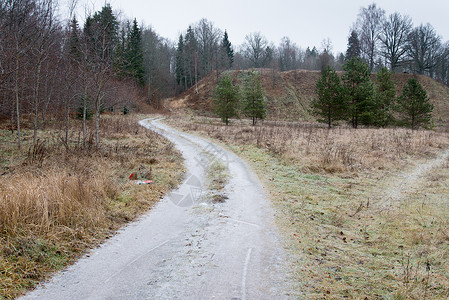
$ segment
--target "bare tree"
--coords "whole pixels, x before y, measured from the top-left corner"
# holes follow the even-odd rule
[[[281,71],[285,71],[292,70],[299,68],[299,62],[300,64],[299,57],[300,51],[296,44],[291,41],[288,37],[283,37],[278,48],[279,62],[279,66]]]
[[[172,61],[173,63],[175,53],[174,46],[171,42],[161,37],[151,28],[143,29],[142,35],[144,67],[146,73],[147,83],[147,95],[148,103],[153,103],[157,106],[157,99],[167,98],[173,96],[173,85],[175,84],[175,80],[171,73]]]
[[[52,0],[43,0],[40,7],[38,9],[35,14],[37,19],[36,38],[30,52],[33,58],[34,75],[33,82],[34,80],[33,89],[33,114],[34,118],[33,125],[33,143],[36,144],[37,138],[39,109],[41,102],[41,94],[40,96],[43,73],[42,67],[45,62],[50,56],[50,48],[56,41],[54,33],[57,29],[54,24],[54,9]],[[49,75],[43,76],[48,79]]]
[[[380,37],[382,44],[381,50],[381,54],[388,63],[391,71],[397,71],[397,69],[403,65],[405,57],[407,50],[407,42],[408,36],[412,28],[412,20],[407,16],[403,16],[396,12],[390,15],[383,23],[382,28],[382,33]]]
[[[205,76],[211,72],[214,68],[215,63],[217,58],[217,52],[219,47],[220,38],[222,35],[222,31],[214,26],[212,22],[206,19],[202,19],[195,25],[195,35],[197,39],[198,43],[198,49],[200,60],[200,64],[201,66],[199,74],[201,77]]]
[[[319,54],[318,50],[314,46],[311,50],[310,47],[307,47],[307,48],[305,51],[303,65],[302,63],[304,69],[311,70],[318,70],[319,68],[318,64]]]
[[[377,59],[377,52],[378,46],[380,39],[382,28],[383,21],[385,17],[385,11],[382,9],[377,7],[375,3],[374,3],[365,8],[361,8],[357,19],[356,26],[358,34],[361,44],[361,49],[363,56],[368,63],[372,72],[373,68]]]
[[[333,63],[334,65],[334,57],[332,53],[332,49],[333,47],[330,38],[329,38],[322,40],[321,48],[321,52],[319,56],[320,69],[323,73],[329,67],[334,68]]]
[[[436,78],[443,83],[449,86],[449,42],[445,42],[447,43],[442,47],[442,50],[439,59],[438,65],[437,67]]]
[[[36,38],[36,26],[37,20],[34,15],[36,4],[33,0],[18,0],[16,1],[9,1],[7,4],[7,12],[5,17],[6,19],[9,50],[9,57],[13,62],[13,77],[12,75],[13,88],[12,86],[15,103],[16,118],[17,130],[17,140],[18,148],[21,148],[22,141],[21,138],[21,108],[23,93],[26,91],[25,86],[25,77],[29,73],[27,69],[30,66],[27,63],[27,58],[30,53],[30,49],[34,45]]]
[[[106,4],[101,11],[95,13],[93,17],[87,17],[84,28],[83,41],[84,48],[83,53],[83,70],[86,75],[84,86],[85,92],[83,96],[83,141],[85,144],[85,121],[87,104],[87,100],[90,99],[93,101],[95,112],[95,145],[99,146],[99,127],[100,113],[102,109],[106,86],[114,75],[113,70],[113,56],[117,42],[117,37],[118,23],[116,17],[113,13],[110,5]]]
[[[263,63],[265,59],[266,53],[266,49],[268,46],[268,41],[260,32],[250,33],[250,34],[246,35],[244,44],[243,45],[243,53],[246,58],[250,61],[252,65],[251,67],[259,68],[263,66]]]
[[[421,24],[421,25],[412,30],[408,37],[408,42],[406,48],[408,56],[410,60],[410,67],[413,72],[417,72],[419,74],[425,74],[433,77],[437,65],[441,47],[441,38],[437,34],[432,26],[428,23],[425,25]]]

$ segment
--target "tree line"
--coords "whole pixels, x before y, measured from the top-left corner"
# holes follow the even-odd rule
[[[179,36],[176,52],[175,63],[175,75],[178,86],[181,91],[185,90],[194,85],[202,78],[210,74],[213,70],[217,70],[217,76],[220,71],[226,70],[232,67],[234,60],[234,51],[226,31],[223,32],[219,29],[214,27],[213,23],[205,19],[201,19],[197,24],[189,26],[186,32]]]
[[[374,3],[366,7],[362,7],[348,39],[348,48],[346,54],[346,60],[355,56],[364,59],[368,64],[371,71],[375,71],[380,70],[383,66],[387,66],[392,72],[408,72],[426,75],[438,80],[444,84],[449,85],[449,42],[444,43],[430,23],[414,26],[411,18],[398,12],[387,15],[384,10]]]
[[[319,47],[314,46],[304,49],[300,47],[288,37],[284,37],[277,46],[271,42],[260,32],[254,32],[246,35],[244,43],[236,47],[232,46],[226,32],[214,27],[213,23],[204,19],[189,27],[179,38],[176,50],[176,75],[178,86],[178,93],[196,84],[200,79],[209,74],[211,70],[218,70],[219,73],[229,68],[234,69],[269,68],[281,71],[300,69],[324,71],[328,66],[338,71],[343,70],[343,66],[353,57],[359,57],[368,63],[370,72],[376,72],[386,66],[390,71],[397,73],[401,72],[423,74],[449,85],[449,42],[444,43],[433,27],[428,23],[414,26],[411,18],[398,12],[386,15],[385,11],[374,3],[366,7],[362,7],[352,27],[348,40],[348,46],[345,53],[333,53],[332,42],[328,39],[324,39]]]
[[[25,121],[32,124],[34,130],[33,139],[35,144],[38,139],[38,130],[51,119],[65,123],[65,142],[68,142],[69,131],[73,126],[72,117],[77,113],[82,122],[82,140],[84,145],[87,139],[86,120],[92,116],[95,120],[95,144],[99,144],[99,115],[106,110],[120,110],[127,111],[139,101],[145,100],[157,106],[160,100],[174,94],[175,81],[171,71],[174,51],[172,43],[156,34],[152,28],[141,28],[136,20],[120,20],[109,4],[105,4],[101,10],[87,15],[81,26],[73,13],[67,21],[60,20],[56,15],[56,2],[52,0],[6,0],[0,2],[0,119],[10,119],[10,130],[17,133],[17,143],[20,148],[22,141],[21,132]]]
[[[10,120],[11,130],[16,132],[19,148],[21,144],[21,121],[30,119],[34,130],[34,142],[38,140],[38,129],[51,118],[65,122],[66,142],[71,125],[72,117],[77,111],[83,125],[83,144],[86,140],[85,120],[91,116],[96,120],[95,143],[99,141],[99,115],[106,110],[128,110],[140,99],[156,107],[161,107],[161,99],[173,96],[198,83],[200,79],[217,70],[217,82],[221,73],[229,69],[271,68],[282,71],[298,69],[325,70],[329,67],[340,71],[355,56],[368,63],[370,72],[381,70],[384,65],[392,72],[411,72],[428,75],[449,85],[449,44],[442,41],[430,24],[413,27],[411,19],[398,13],[386,16],[384,11],[374,4],[361,9],[350,36],[346,53],[333,54],[331,40],[324,40],[320,48],[314,47],[301,48],[285,36],[277,46],[270,42],[260,32],[248,33],[243,44],[237,47],[233,45],[227,31],[216,28],[210,20],[203,19],[187,28],[179,37],[177,42],[170,41],[158,35],[153,28],[139,26],[136,20],[119,19],[110,4],[105,4],[100,11],[90,13],[81,21],[73,14],[65,21],[56,16],[56,2],[52,0],[3,0],[0,4],[0,118]]]
[[[375,83],[371,80],[370,65],[359,57],[352,57],[343,67],[344,73],[340,76],[330,67],[323,71],[316,85],[317,98],[311,102],[311,113],[318,117],[318,121],[326,123],[329,128],[340,121],[348,121],[354,129],[361,125],[383,127],[394,125],[408,126],[414,129],[433,126],[431,116],[434,107],[430,102],[424,89],[416,78],[410,78],[404,86],[401,95],[396,96],[396,86],[392,78],[393,74],[388,68],[384,67],[377,72]]]

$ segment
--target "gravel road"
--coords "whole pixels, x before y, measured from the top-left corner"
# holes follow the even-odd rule
[[[290,293],[292,284],[288,272],[287,256],[283,250],[278,232],[274,223],[274,213],[261,184],[247,165],[235,155],[218,147],[199,137],[179,132],[155,120],[141,120],[140,125],[160,133],[172,141],[183,154],[188,172],[182,185],[159,202],[148,214],[123,229],[99,248],[94,250],[68,269],[58,273],[50,280],[26,295],[23,299],[240,299],[289,299],[293,297]],[[227,199],[222,203],[213,203],[205,184],[205,174],[209,164],[216,159],[228,167],[229,179],[223,191]]]

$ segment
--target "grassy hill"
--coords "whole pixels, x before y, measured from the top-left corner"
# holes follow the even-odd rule
[[[262,84],[266,97],[268,110],[267,119],[276,120],[289,120],[312,121],[315,119],[307,112],[310,106],[310,102],[316,97],[315,89],[315,85],[320,75],[319,71],[296,70],[284,72],[280,72],[269,69],[258,69],[261,74]],[[176,97],[172,98],[166,100],[165,105],[169,108],[174,109],[189,108],[206,114],[212,110],[212,100],[211,96],[217,82],[217,78],[216,73],[213,73],[199,81],[197,85],[192,87]],[[395,74],[394,79],[397,85],[398,95],[407,80],[412,77],[416,76],[427,92],[434,107],[433,117],[436,125],[441,126],[449,125],[449,87],[442,84],[426,76],[410,74]],[[229,71],[237,84],[241,82],[242,74],[247,71]],[[372,75],[372,79],[375,80],[375,75]]]

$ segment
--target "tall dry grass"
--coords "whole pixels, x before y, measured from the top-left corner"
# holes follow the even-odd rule
[[[97,226],[104,222],[105,214],[103,200],[112,199],[120,192],[120,185],[114,185],[111,179],[111,172],[103,172],[90,176],[88,170],[85,174],[73,173],[55,166],[47,168],[39,175],[33,172],[19,173],[3,176],[0,186],[0,228],[1,232],[13,233],[17,230],[26,227],[36,230],[41,234],[50,232],[53,227],[62,226],[81,228],[89,228]]]
[[[7,271],[0,273],[0,297],[11,298],[33,285],[46,274],[62,267],[75,258],[84,250],[95,245],[115,231],[120,226],[146,211],[179,181],[183,172],[181,156],[169,141],[137,124],[139,116],[103,116],[100,123],[101,145],[95,148],[93,136],[93,126],[89,127],[87,143],[83,145],[79,125],[74,121],[75,128],[71,132],[68,145],[64,140],[64,132],[58,129],[58,124],[53,124],[52,128],[40,132],[40,140],[36,145],[32,145],[31,132],[24,131],[24,146],[22,150],[17,150],[14,141],[14,137],[7,131],[0,132],[2,158],[0,165],[0,267]],[[154,184],[146,186],[139,186],[127,179],[132,172],[137,172],[142,179],[152,179]]]

